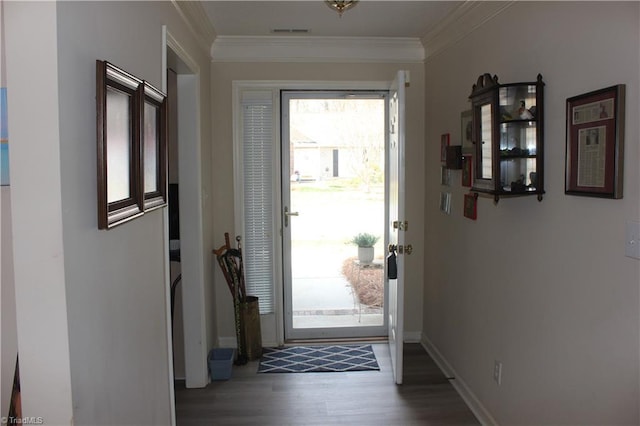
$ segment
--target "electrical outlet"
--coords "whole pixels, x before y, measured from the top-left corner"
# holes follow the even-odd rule
[[[501,385],[502,373],[502,364],[500,361],[496,360],[494,362],[493,378],[495,382],[499,385]]]
[[[633,221],[629,221],[626,223],[625,244],[625,256],[633,258],[640,259],[640,223]]]

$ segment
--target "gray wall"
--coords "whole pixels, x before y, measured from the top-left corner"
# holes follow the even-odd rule
[[[96,193],[95,60],[105,59],[162,89],[163,24],[201,69],[199,109],[203,117],[209,117],[209,59],[207,50],[198,44],[171,2],[98,2],[20,3],[6,4],[11,25],[7,32],[8,86],[13,87],[15,95],[10,101],[12,136],[16,148],[12,154],[12,189],[19,344],[20,348],[24,415],[43,416],[48,424],[169,424],[172,416],[172,388],[167,323],[167,299],[168,272],[165,268],[165,209],[157,210],[106,232],[97,230]],[[203,141],[203,197],[210,188],[210,124],[204,119],[198,132]]]
[[[67,291],[74,412],[78,423],[122,423],[155,424],[168,422],[171,400],[168,368],[171,361],[167,352],[166,292],[167,274],[165,270],[164,219],[165,209],[152,211],[141,218],[107,231],[97,231],[95,213],[94,77],[95,59],[105,59],[162,89],[162,24],[166,26],[202,69],[200,88],[203,104],[208,100],[208,54],[199,47],[170,2],[121,2],[87,3],[64,2],[59,4],[58,19],[62,183],[64,204],[68,211],[64,217]],[[203,123],[202,138],[209,136],[208,124]]]
[[[625,257],[625,221],[639,221],[638,126],[639,70],[639,7],[637,2],[516,2],[513,6],[444,51],[426,60],[426,162],[424,339],[435,348],[499,424],[639,424],[639,261]],[[478,199],[478,219],[474,222],[462,216],[462,201],[467,189],[460,186],[460,173],[454,174],[452,216],[444,216],[438,211],[439,181],[439,134],[450,132],[454,141],[459,139],[460,113],[470,108],[467,98],[479,74],[497,74],[501,83],[533,81],[540,72],[545,80],[545,188],[547,192],[542,203],[533,198],[501,199],[497,206],[488,198]],[[612,200],[564,195],[565,123],[565,101],[569,97],[620,83],[626,84],[626,103],[624,199]],[[503,362],[502,386],[498,386],[492,379],[494,360]]]

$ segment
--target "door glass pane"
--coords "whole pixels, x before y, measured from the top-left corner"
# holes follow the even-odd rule
[[[385,99],[381,97],[370,99],[361,99],[357,98],[322,99],[313,98],[291,99],[289,103],[289,160],[290,191],[289,219],[291,246],[292,325],[296,329],[382,326],[384,301],[384,219],[385,121]],[[369,234],[373,237],[365,245],[373,247],[359,248],[351,241],[359,234]]]

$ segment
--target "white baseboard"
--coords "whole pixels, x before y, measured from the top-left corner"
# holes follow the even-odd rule
[[[442,371],[448,377],[456,377],[450,382],[465,402],[469,408],[483,425],[496,425],[498,424],[491,414],[483,405],[460,376],[456,373],[455,369],[451,366],[433,343],[427,337],[424,333],[422,335],[421,344]]]
[[[219,347],[228,348],[237,348],[237,340],[235,336],[233,337],[219,337],[218,340],[218,345]]]
[[[404,343],[421,343],[422,333],[418,331],[414,331],[410,332],[405,330],[404,335]],[[218,337],[218,347],[237,348],[237,342],[236,337]],[[279,346],[277,342],[273,341],[274,342],[263,341],[263,347],[275,347]]]
[[[237,348],[237,341],[236,337],[218,337],[218,346],[220,347],[233,348]],[[264,341],[263,339],[262,346],[265,347],[276,347],[281,346],[277,342],[273,341]]]
[[[420,343],[422,334],[420,331],[404,331],[404,342],[407,343]]]

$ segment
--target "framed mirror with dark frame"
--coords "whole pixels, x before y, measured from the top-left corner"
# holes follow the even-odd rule
[[[167,196],[167,108],[166,95],[148,83],[106,61],[96,60],[97,143],[97,173],[98,229],[109,229],[143,215],[147,211],[166,206]]]
[[[143,214],[143,196],[140,178],[140,132],[139,127],[140,117],[140,103],[139,88],[142,81],[132,75],[105,61],[97,60],[96,65],[97,139],[98,229],[108,229]]]

